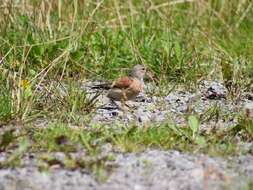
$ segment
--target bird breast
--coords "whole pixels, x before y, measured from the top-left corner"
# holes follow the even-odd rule
[[[134,78],[132,83],[129,87],[130,90],[131,88],[131,91],[137,94],[139,94],[143,89],[143,85],[141,81],[137,79]]]
[[[130,85],[126,88],[120,88],[116,86],[114,87],[110,90],[109,91],[107,95],[110,98],[117,101],[124,100],[130,100],[135,98],[143,89],[143,85],[141,81],[137,79],[133,78]]]

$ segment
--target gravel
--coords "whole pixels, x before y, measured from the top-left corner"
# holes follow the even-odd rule
[[[186,115],[193,114],[199,115],[203,120],[201,123],[201,129],[216,127],[228,127],[236,124],[238,116],[245,113],[244,106],[253,104],[248,93],[240,96],[233,101],[229,96],[226,98],[228,93],[223,84],[217,81],[203,81],[199,83],[198,87],[195,91],[191,91],[181,88],[176,89],[164,96],[154,96],[152,92],[157,92],[158,88],[151,85],[146,85],[146,91],[151,91],[152,93],[143,93],[138,97],[136,101],[130,101],[126,103],[134,109],[129,108],[115,109],[115,105],[110,104],[110,102],[105,93],[102,94],[98,102],[98,108],[95,115],[92,119],[91,123],[112,123],[116,121],[127,125],[129,123],[136,122],[142,125],[148,123],[161,123],[165,121],[181,125],[186,123]],[[84,86],[84,90],[92,92],[89,88]],[[118,102],[119,107],[122,105]],[[252,115],[253,111],[249,113]],[[89,83],[89,86],[93,85]]]
[[[105,180],[98,180],[94,174],[84,169],[67,170],[60,167],[53,167],[46,171],[40,171],[34,164],[34,156],[27,156],[22,167],[10,169],[10,168],[0,170],[0,190],[11,190],[15,189],[24,190],[30,189],[37,190],[42,190],[53,189],[57,190],[68,189],[77,190],[82,189],[123,190],[132,189],[136,190],[159,189],[180,190],[225,189],[240,189],[244,188],[253,189],[252,185],[253,173],[253,155],[243,155],[235,157],[222,158],[199,154],[184,153],[172,150],[168,151],[156,150],[146,150],[145,152],[139,153],[113,153],[115,161],[106,161],[105,165],[109,165],[113,166],[112,171],[104,173]],[[132,109],[128,108],[124,110],[115,109],[115,105],[111,105],[103,92],[97,104],[98,108],[90,123],[121,123],[127,125],[133,121],[141,125],[148,123],[161,123],[165,121],[178,124],[185,124],[187,114],[197,114],[202,118],[201,129],[216,127],[228,127],[237,123],[237,116],[246,112],[252,117],[251,113],[246,110],[252,110],[252,98],[252,94],[241,95],[239,99],[234,100],[228,99],[226,88],[219,81],[202,81],[198,86],[197,90],[193,91],[178,88],[162,97],[149,94],[148,91],[158,92],[157,88],[146,85],[146,93],[142,93],[135,102],[127,102]],[[91,82],[86,84],[81,88],[92,95],[93,91],[88,87],[95,83]],[[252,143],[241,145],[243,149],[252,149]],[[56,153],[55,156],[59,159],[64,159],[62,153]],[[0,160],[5,158],[5,154],[3,151],[0,155]]]
[[[253,156],[230,157],[226,160],[222,158],[214,158],[203,155],[195,155],[173,151],[148,150],[142,153],[115,154],[115,160],[113,164],[115,168],[111,174],[107,176],[107,178],[104,182],[100,182],[91,174],[84,170],[68,170],[56,168],[45,172],[41,172],[37,169],[31,166],[14,169],[4,169],[0,170],[0,190],[10,190],[15,189],[24,190],[29,189],[38,190],[53,189],[57,190],[68,189],[89,189],[93,190],[98,189],[119,189],[123,190],[132,189],[142,190],[151,189],[159,189],[182,190],[187,189],[191,190],[212,189],[223,189],[226,187],[230,189],[237,189],[246,186],[253,177]]]

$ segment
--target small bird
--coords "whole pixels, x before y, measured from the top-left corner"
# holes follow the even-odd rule
[[[131,70],[128,75],[117,79],[112,83],[100,84],[97,85],[92,87],[94,89],[102,88],[103,89],[107,89],[108,91],[107,96],[112,102],[116,101],[120,101],[124,103],[129,100],[132,100],[137,97],[140,92],[143,91],[144,85],[143,79],[145,75],[146,71],[145,67],[143,65],[137,64]]]

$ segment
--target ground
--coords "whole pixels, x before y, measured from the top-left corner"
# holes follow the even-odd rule
[[[3,165],[0,174],[2,189],[10,189],[15,188],[24,189],[28,188],[37,189],[60,189],[64,188],[79,189],[178,189],[240,189],[252,187],[253,170],[251,166],[253,163],[251,154],[253,146],[251,142],[243,142],[232,129],[239,125],[240,117],[244,117],[244,106],[253,103],[252,98],[248,92],[244,92],[235,100],[228,99],[226,88],[219,81],[201,81],[195,91],[189,91],[181,87],[175,87],[170,93],[163,97],[150,96],[157,88],[148,83],[143,93],[133,101],[127,102],[130,107],[122,110],[110,104],[105,92],[98,96],[94,113],[89,119],[89,124],[85,126],[78,126],[55,123],[51,124],[42,119],[23,129],[7,126],[2,127],[3,134],[10,132],[14,137],[24,133],[31,136],[32,145],[23,145],[25,150],[11,152],[2,152],[0,157]],[[90,93],[90,98],[97,94],[97,90],[95,91],[90,88],[95,82],[85,82],[81,89],[86,93]],[[197,119],[198,124],[195,135],[194,130],[187,127],[190,117]],[[15,166],[15,160],[11,156],[20,158],[19,163]],[[53,128],[59,127],[58,132]],[[180,132],[180,128],[187,129]],[[19,146],[22,148],[23,141]],[[11,169],[7,166],[15,167]]]
[[[181,189],[253,189],[252,180],[253,99],[253,2],[246,0],[149,0],[145,1],[137,0],[60,0],[56,1],[36,0],[2,0],[0,8],[0,189]],[[126,74],[136,64],[143,64],[150,74],[150,78],[145,78],[145,90],[133,101],[127,102],[129,107],[111,105],[104,91],[95,91],[90,86],[103,82],[111,81]]]

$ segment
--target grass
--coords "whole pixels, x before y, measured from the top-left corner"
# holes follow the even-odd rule
[[[21,136],[6,134],[1,135],[0,151],[12,148],[21,147],[2,167],[6,165],[11,166],[13,161],[29,148],[29,152],[50,152],[61,151],[67,154],[80,148],[87,151],[90,156],[99,154],[101,146],[106,143],[110,143],[117,150],[124,152],[138,152],[148,148],[169,149],[176,149],[180,151],[198,152],[207,153],[211,155],[233,155],[238,150],[235,135],[241,132],[244,141],[252,141],[252,124],[244,119],[235,127],[226,131],[221,131],[203,134],[199,131],[198,120],[207,120],[220,114],[215,107],[203,116],[189,119],[189,127],[181,126],[176,126],[166,123],[156,126],[152,124],[145,129],[134,126],[114,126],[112,130],[102,126],[92,126],[89,130],[81,128],[73,129],[68,126],[87,126],[87,122],[95,107],[95,99],[91,101],[89,95],[80,90],[81,81],[89,79],[113,79],[122,74],[128,68],[137,63],[145,64],[154,74],[158,86],[165,88],[168,83],[183,84],[187,87],[194,88],[201,79],[217,79],[222,80],[233,98],[240,90],[252,91],[253,45],[253,1],[245,0],[171,1],[160,0],[136,1],[103,0],[99,1],[81,0],[36,1],[32,0],[11,1],[5,0],[0,7],[0,125],[16,124],[21,122],[23,126]],[[52,123],[45,129],[33,127],[33,121],[42,118]],[[62,164],[74,168],[81,165],[69,158],[67,162]],[[97,159],[92,166],[96,168]],[[28,141],[21,141],[25,137]]]
[[[188,1],[184,2],[176,1],[167,2],[162,0],[150,1],[113,1],[103,0],[98,2],[88,1],[76,1],[62,0],[51,2],[30,0],[18,2],[5,1],[2,7],[0,23],[1,45],[0,49],[2,81],[9,81],[6,88],[10,89],[13,100],[11,111],[13,117],[23,120],[30,119],[30,116],[41,112],[40,104],[41,92],[37,87],[53,81],[61,82],[65,81],[90,78],[95,79],[112,79],[121,74],[119,68],[126,68],[137,63],[145,64],[157,77],[158,84],[163,85],[169,82],[194,84],[203,78],[223,79],[229,85],[231,80],[234,85],[252,89],[251,82],[253,36],[252,13],[252,2],[235,0],[231,1]],[[67,103],[73,104],[71,96]]]
[[[5,160],[0,162],[0,168],[17,167],[22,166],[24,157],[31,155],[35,155],[35,166],[44,171],[56,166],[71,170],[80,169],[84,169],[94,175],[96,179],[102,182],[107,179],[109,175],[113,170],[113,166],[107,163],[114,160],[114,153],[138,153],[149,149],[168,150],[177,150],[181,152],[187,152],[195,154],[203,153],[211,156],[226,157],[248,154],[252,154],[252,149],[241,149],[240,144],[244,142],[252,141],[253,137],[252,131],[253,127],[253,122],[242,118],[237,126],[225,129],[216,129],[212,131],[200,131],[198,126],[199,120],[194,116],[189,116],[189,122],[188,126],[179,126],[166,123],[158,125],[152,124],[148,127],[138,127],[134,125],[128,126],[117,124],[113,126],[103,125],[94,125],[87,127],[75,127],[71,124],[67,124],[60,121],[49,123],[47,127],[43,128],[36,128],[32,123],[23,127],[18,130],[6,127],[0,136],[0,151],[3,152],[9,150]],[[112,147],[105,152],[104,146]],[[238,144],[238,134],[240,134],[241,140]],[[60,157],[54,153],[62,153]],[[72,155],[77,153],[77,157]]]
[[[143,127],[117,125],[111,129],[106,125],[94,125],[87,128],[76,127],[74,128],[64,123],[59,122],[49,123],[47,128],[36,128],[31,125],[23,128],[17,135],[13,129],[5,131],[1,140],[1,147],[3,150],[21,140],[27,137],[30,142],[30,151],[33,152],[59,152],[58,151],[67,153],[71,152],[75,152],[83,148],[88,155],[96,155],[101,151],[100,149],[104,144],[109,143],[117,150],[121,152],[139,152],[148,149],[154,149],[154,148],[167,150],[172,149],[183,151],[205,153],[213,155],[228,155],[239,154],[234,150],[237,146],[236,134],[240,132],[245,135],[249,134],[247,131],[250,126],[252,129],[252,123],[248,124],[247,128],[243,128],[244,124],[241,123],[232,128],[218,130],[210,135],[210,131],[197,132],[190,127],[177,126],[172,124],[153,125],[147,128]],[[253,138],[252,134],[245,139],[245,140],[249,140]],[[200,137],[203,140],[199,141]]]
[[[12,108],[11,97],[10,90],[3,85],[1,85],[0,88],[1,88],[0,97],[0,120],[8,121],[11,118],[12,114],[11,112]]]

